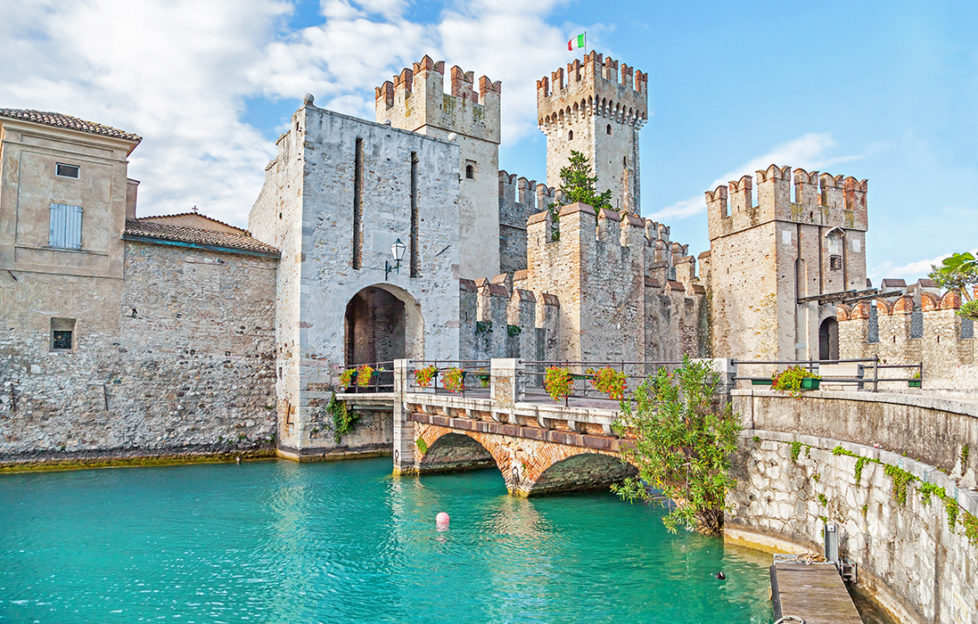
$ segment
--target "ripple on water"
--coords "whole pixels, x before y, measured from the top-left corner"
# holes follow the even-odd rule
[[[720,539],[664,532],[657,509],[623,503],[608,493],[527,500],[508,496],[498,471],[391,479],[389,459],[322,464],[279,462],[102,470],[0,477],[0,501],[5,511],[0,548],[0,621],[67,621],[128,622],[156,620],[190,622],[242,621],[489,622],[769,622],[767,559],[750,551],[725,547]],[[441,534],[434,530],[434,515],[443,510],[452,514],[451,529]],[[719,568],[728,574],[725,583],[712,578]]]

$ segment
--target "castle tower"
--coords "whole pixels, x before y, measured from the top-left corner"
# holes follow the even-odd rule
[[[710,273],[708,282],[712,297],[713,349],[715,357],[778,359],[838,359],[837,304],[867,287],[865,241],[867,227],[866,180],[795,169],[773,165],[756,173],[757,205],[752,197],[755,179],[748,175],[706,193],[710,243]]]
[[[466,72],[457,66],[450,69],[451,93],[444,93],[445,61],[434,62],[428,55],[376,89],[375,110],[377,123],[389,123],[394,127],[456,142],[460,148],[459,177],[460,181],[459,202],[460,229],[458,242],[461,253],[459,277],[472,279],[496,275],[500,269],[499,241],[498,148],[500,141],[500,106],[501,82],[493,82],[485,76],[480,77],[476,92],[473,72]]]
[[[568,164],[572,149],[587,155],[597,177],[597,190],[612,189],[612,207],[620,210],[628,207],[637,212],[640,205],[639,182],[639,131],[647,120],[647,74],[592,51],[582,61],[575,59],[565,70],[561,68],[537,81],[538,126],[547,136],[547,184],[556,187],[560,185],[560,169]]]

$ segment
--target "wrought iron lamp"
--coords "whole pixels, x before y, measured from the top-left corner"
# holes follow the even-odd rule
[[[398,238],[393,244],[391,248],[391,253],[394,259],[394,264],[392,264],[388,261],[385,261],[385,281],[389,278],[389,274],[393,271],[399,274],[399,270],[406,248],[405,244]]]

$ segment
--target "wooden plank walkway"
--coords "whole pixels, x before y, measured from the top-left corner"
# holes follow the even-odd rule
[[[801,563],[784,563],[778,562],[771,566],[772,598],[776,619],[787,616],[795,616],[803,618],[806,624],[863,624],[861,619],[834,564],[830,563],[815,563],[808,565]]]

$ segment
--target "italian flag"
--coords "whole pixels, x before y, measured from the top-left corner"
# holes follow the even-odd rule
[[[585,45],[585,34],[580,34],[575,37],[571,39],[567,42],[567,48],[570,52],[576,48],[583,48]]]

